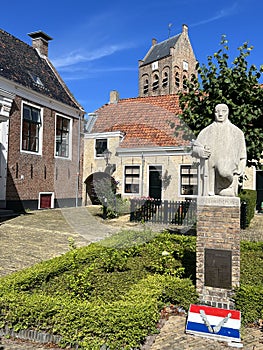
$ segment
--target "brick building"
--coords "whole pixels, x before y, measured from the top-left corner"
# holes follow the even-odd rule
[[[182,33],[179,34],[159,43],[157,43],[156,39],[152,39],[152,45],[143,60],[139,60],[139,96],[154,96],[170,94],[174,94],[186,89],[185,80],[190,79],[192,74],[196,74],[196,64],[197,62],[188,35],[188,27],[184,24],[182,27]]]
[[[82,148],[80,136],[83,123],[84,111],[66,86],[48,58],[48,45],[51,38],[46,34],[40,31],[29,34],[32,39],[32,47],[4,31],[0,29],[0,143],[1,147],[0,160],[0,207],[16,210],[73,206],[81,200],[81,172]]]

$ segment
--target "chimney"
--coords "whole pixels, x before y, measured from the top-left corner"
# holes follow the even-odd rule
[[[183,24],[182,27],[182,33],[189,35],[188,34],[188,26],[185,24]]]
[[[152,46],[156,45],[157,44],[157,40],[154,38],[152,38]]]
[[[119,95],[118,91],[114,90],[110,91],[110,99],[109,103],[112,104],[117,104],[119,100]]]
[[[52,38],[42,31],[38,31],[27,34],[32,38],[32,47],[37,50],[40,54],[45,56],[48,57],[48,42],[53,39]]]

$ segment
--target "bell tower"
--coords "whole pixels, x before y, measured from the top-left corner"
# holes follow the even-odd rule
[[[158,43],[156,39],[152,39],[152,43],[151,47],[143,59],[139,61],[139,96],[157,96],[177,93],[186,89],[184,81],[191,78],[192,74],[196,74],[196,64],[197,62],[188,35],[188,26],[184,24],[182,27],[182,33],[176,35]]]

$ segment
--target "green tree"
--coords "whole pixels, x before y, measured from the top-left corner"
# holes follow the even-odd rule
[[[196,137],[202,129],[211,123],[214,119],[214,109],[217,103],[225,103],[229,106],[231,122],[240,128],[244,133],[246,139],[248,159],[248,166],[255,165],[259,168],[263,149],[263,86],[260,85],[259,80],[263,71],[263,66],[258,70],[255,65],[248,66],[247,58],[250,54],[253,47],[245,43],[239,48],[239,55],[229,65],[229,58],[227,41],[225,36],[222,36],[221,47],[213,56],[208,56],[208,64],[197,64],[197,70],[199,77],[193,75],[190,81],[186,82],[189,92],[180,94],[180,106],[182,110],[181,118],[193,132]]]

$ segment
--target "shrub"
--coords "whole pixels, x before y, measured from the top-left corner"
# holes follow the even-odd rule
[[[246,285],[261,286],[263,289],[263,271],[262,267],[263,255],[263,242],[241,242],[241,284]]]
[[[242,323],[246,324],[249,323],[254,323],[258,321],[262,317],[263,313],[263,297],[262,299],[263,291],[263,286],[258,286],[248,285],[244,284],[246,285],[241,285],[241,287],[237,289],[234,298],[237,310],[241,310],[242,318]]]
[[[2,326],[7,325],[15,330],[26,329],[44,330],[54,334],[60,334],[63,339],[61,345],[79,346],[84,349],[99,349],[103,344],[112,349],[131,349],[139,346],[148,334],[157,332],[156,325],[160,316],[160,311],[169,294],[180,292],[173,301],[180,306],[188,308],[189,304],[197,301],[194,287],[189,280],[183,280],[169,276],[152,275],[147,277],[136,284],[121,299],[111,302],[99,299],[93,302],[87,302],[79,299],[59,296],[47,296],[40,291],[32,293],[11,291],[0,298],[1,315],[0,320]]]
[[[248,227],[250,223],[250,222],[254,216],[256,207],[257,193],[255,190],[244,189],[240,192],[239,196],[242,202],[246,202],[247,206],[247,210],[246,227]]]
[[[156,268],[153,275],[146,266],[150,256],[157,256],[155,263],[159,263],[159,253],[170,248],[172,261],[181,267],[180,259],[184,257],[184,252],[194,249],[195,241],[190,237],[182,237],[165,233],[158,235],[145,231],[140,233],[128,231],[108,238],[104,242],[94,243],[82,248],[76,248],[73,240],[69,242],[70,251],[62,256],[36,265],[32,267],[0,279],[0,328],[7,326],[17,331],[25,329],[30,329],[58,335],[62,337],[61,346],[70,346],[75,347],[78,343],[79,349],[99,350],[103,345],[109,349],[125,349],[138,348],[148,334],[157,332],[157,323],[160,317],[160,312],[165,304],[174,304],[187,309],[190,304],[197,301],[195,288],[190,279],[181,279],[174,276],[174,266],[163,264],[159,275]],[[114,248],[115,244],[119,249]]]

